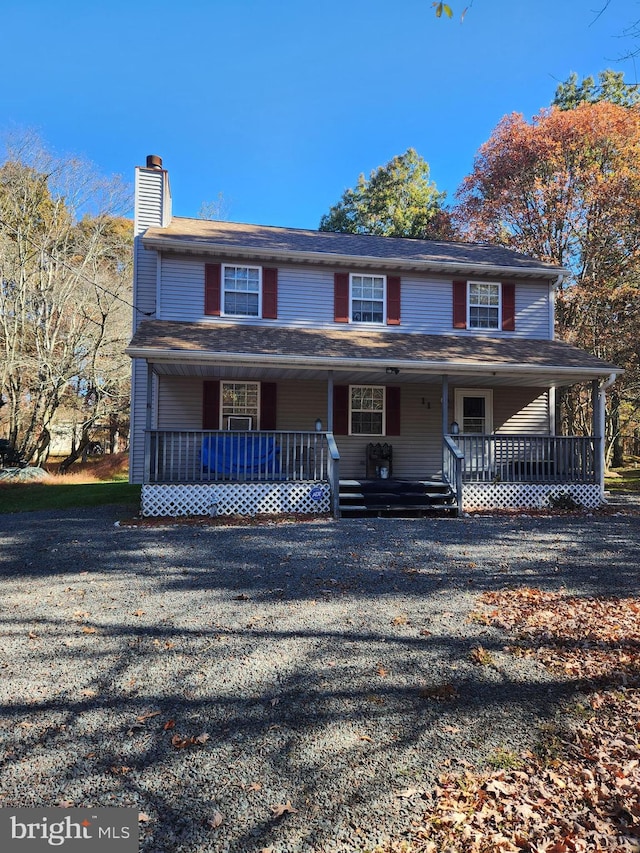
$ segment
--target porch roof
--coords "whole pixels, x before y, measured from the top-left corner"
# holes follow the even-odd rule
[[[330,232],[175,217],[167,227],[150,227],[142,237],[145,247],[161,251],[175,251],[230,258],[256,259],[262,262],[288,262],[323,264],[335,266],[390,268],[459,274],[507,275],[511,277],[536,277],[552,280],[568,274],[567,270],[504,247],[481,243],[466,243],[451,241],[435,241]]]
[[[498,338],[463,335],[430,335],[370,330],[314,329],[207,322],[194,323],[175,321],[147,320],[140,324],[125,352],[133,358],[141,358],[161,367],[159,372],[170,372],[170,365],[180,365],[205,375],[207,369],[280,370],[288,373],[332,370],[355,374],[379,375],[391,371],[395,381],[424,380],[425,375],[447,375],[494,384],[525,384],[533,386],[562,386],[624,372],[619,368],[564,342],[518,338]]]

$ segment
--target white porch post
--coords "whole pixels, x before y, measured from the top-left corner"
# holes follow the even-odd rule
[[[145,428],[147,431],[151,429],[152,423],[152,410],[153,388],[153,370],[147,361],[146,366],[147,375],[146,380],[146,405],[145,424]]]
[[[334,380],[333,371],[328,371],[327,392],[328,396],[327,401],[327,432],[333,432],[333,420],[334,416],[333,407],[333,402]]]
[[[442,453],[442,475],[444,480],[445,460],[444,436],[449,433],[448,416],[449,387],[447,375],[443,375],[442,378],[441,404],[442,410],[441,414],[442,418],[442,435],[441,439]]]
[[[599,485],[600,489],[600,497],[604,502],[605,446],[606,424],[605,418],[606,410],[606,389],[612,384],[615,379],[615,375],[613,373],[608,379],[600,385],[596,379],[592,383],[594,424],[593,428],[594,434],[595,451],[596,481]]]
[[[145,421],[144,444],[144,478],[143,482],[147,485],[150,481],[151,473],[151,437],[150,432],[152,424],[152,409],[153,387],[153,371],[149,362],[145,362],[146,378],[146,398]]]
[[[449,389],[448,376],[443,374],[442,379],[442,392],[441,396],[442,412],[442,432],[443,436],[449,433],[448,415],[449,401]]]

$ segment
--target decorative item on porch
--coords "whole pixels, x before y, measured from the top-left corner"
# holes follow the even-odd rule
[[[366,470],[366,475],[367,479],[379,478],[383,479],[387,479],[392,476],[393,451],[392,444],[386,443],[370,443],[367,445]]]

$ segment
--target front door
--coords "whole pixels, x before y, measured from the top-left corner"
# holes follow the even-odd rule
[[[455,419],[459,426],[463,451],[465,455],[464,468],[467,474],[473,472],[472,479],[477,480],[491,479],[495,465],[495,461],[492,457],[493,453],[493,443],[484,437],[491,434],[493,430],[493,392],[489,389],[455,389]]]

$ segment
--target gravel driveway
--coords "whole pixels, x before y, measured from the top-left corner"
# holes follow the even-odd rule
[[[236,526],[177,525],[136,527],[118,523],[122,507],[0,516],[0,583],[3,629],[0,662],[1,805],[137,806],[149,818],[141,824],[141,850],[155,853],[185,851],[304,853],[365,850],[391,836],[400,839],[424,807],[420,792],[431,788],[442,770],[469,761],[480,767],[500,750],[518,751],[535,743],[537,727],[577,688],[526,659],[504,653],[505,635],[468,616],[480,610],[481,591],[525,585],[589,595],[638,594],[638,508],[625,506],[608,515],[525,517],[506,516],[411,520],[375,519]],[[494,655],[495,667],[475,665],[469,652],[480,644]]]

